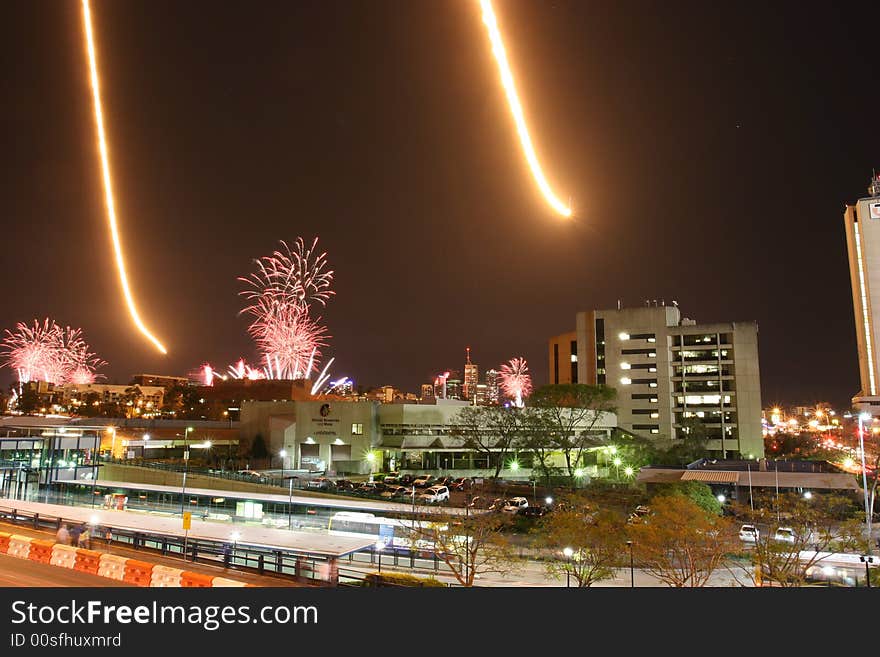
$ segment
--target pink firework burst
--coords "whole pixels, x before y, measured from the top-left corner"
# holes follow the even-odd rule
[[[75,383],[90,383],[95,381],[95,370],[107,363],[95,355],[83,338],[81,329],[63,328],[48,318],[41,323],[35,319],[32,326],[20,322],[16,326],[15,332],[5,330],[6,336],[2,343],[3,364],[17,371],[20,383],[39,380],[56,384]]]
[[[312,318],[311,308],[317,304],[324,306],[335,293],[330,288],[334,273],[327,268],[326,254],[317,252],[318,237],[314,239],[309,248],[300,236],[292,249],[282,240],[281,248],[271,255],[257,259],[255,273],[238,279],[247,285],[240,293],[249,303],[240,311],[253,317],[248,330],[258,347],[265,377],[272,379],[287,379],[308,378],[313,371],[318,371],[318,361],[322,357],[321,348],[326,346],[329,338],[326,327],[320,324],[321,317]],[[248,375],[239,367],[229,371],[244,378]]]
[[[499,372],[500,382],[500,386],[505,396],[513,400],[515,406],[519,407],[523,407],[523,399],[531,393],[532,389],[532,383],[526,360],[522,358],[513,358],[507,363],[501,365]]]
[[[320,348],[327,345],[326,328],[298,309],[287,306],[278,306],[269,310],[251,324],[249,331],[261,352],[266,365],[268,378],[283,379],[307,378],[316,368],[315,362],[321,358]]]
[[[330,287],[333,279],[333,270],[325,270],[327,264],[326,253],[317,253],[317,236],[310,247],[306,248],[302,237],[297,237],[292,250],[285,241],[281,241],[281,247],[270,256],[264,256],[254,261],[258,269],[249,276],[237,279],[249,286],[240,293],[246,299],[255,303],[244,308],[242,312],[260,317],[265,305],[258,302],[271,300],[280,305],[299,308],[307,312],[313,302],[324,306],[335,293]]]

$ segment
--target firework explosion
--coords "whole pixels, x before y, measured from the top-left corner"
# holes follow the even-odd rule
[[[22,323],[18,323],[14,332],[6,330],[6,336],[2,342],[2,364],[17,371],[19,382],[24,383],[39,380],[59,385],[68,383],[79,384],[94,383],[96,376],[95,371],[107,363],[90,351],[90,347],[84,340],[81,329],[63,328],[48,318],[41,324],[35,319],[32,326]]]
[[[532,383],[526,360],[521,358],[513,358],[507,363],[501,365],[499,372],[500,382],[500,386],[505,396],[513,400],[515,406],[519,407],[523,407],[523,399],[531,393],[532,389]]]
[[[246,288],[239,293],[247,302],[241,313],[252,317],[247,331],[255,341],[260,355],[259,366],[248,365],[243,358],[228,368],[227,375],[220,375],[208,363],[202,366],[205,385],[211,385],[215,377],[239,379],[310,379],[311,375],[319,372],[319,363],[322,357],[321,349],[327,346],[328,334],[319,317],[312,317],[312,308],[317,305],[324,307],[335,293],[330,287],[333,279],[333,271],[328,269],[326,253],[317,251],[318,237],[307,248],[302,237],[296,239],[291,249],[285,241],[272,255],[255,260],[256,272],[238,279]],[[313,393],[330,378],[326,371],[334,359],[330,359],[320,372],[312,389]]]

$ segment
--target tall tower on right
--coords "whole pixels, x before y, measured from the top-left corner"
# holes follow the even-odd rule
[[[844,216],[852,291],[858,353],[861,388],[853,400],[853,407],[876,414],[880,407],[880,370],[878,366],[878,337],[878,327],[880,323],[880,175],[874,174],[868,189],[869,196],[860,199],[853,205],[846,205]]]

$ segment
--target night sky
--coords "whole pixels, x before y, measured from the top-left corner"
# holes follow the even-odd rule
[[[2,226],[0,329],[47,316],[83,329],[94,350],[108,362],[107,380],[125,382],[135,372],[184,373],[207,361],[223,367],[241,356],[254,358],[235,277],[251,272],[253,258],[271,253],[279,240],[319,236],[335,274],[336,296],[322,314],[332,336],[333,373],[368,386],[390,384],[414,392],[436,372],[462,366],[466,344],[482,370],[518,355],[527,358],[538,384],[547,382],[547,338],[574,328],[576,311],[675,299],[685,315],[699,321],[757,320],[764,404],[825,401],[844,405],[859,388],[852,306],[842,216],[844,204],[865,195],[872,167],[880,168],[879,3],[570,1],[496,0],[495,7],[539,158],[553,188],[576,208],[575,221],[557,218],[541,198],[524,163],[477,4],[468,0],[239,2],[92,0],[118,211],[131,275],[143,318],[170,349],[163,358],[132,327],[120,296],[106,226],[79,5],[75,0],[5,1],[0,52],[0,105]]]

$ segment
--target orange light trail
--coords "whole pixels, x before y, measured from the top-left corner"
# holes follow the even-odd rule
[[[82,0],[84,26],[88,53],[96,123],[102,167],[105,200],[119,278],[130,315],[136,327],[161,353],[166,354],[167,350],[147,328],[139,316],[128,281],[118,228],[111,179],[108,149],[104,129],[101,99],[89,0]]]
[[[523,151],[535,181],[548,204],[559,214],[565,217],[570,217],[572,213],[571,208],[563,203],[554,193],[544,175],[534,150],[522,109],[516,90],[514,79],[508,63],[505,50],[493,8],[490,0],[480,0],[483,16],[483,21],[487,28],[492,46],[493,53],[498,63],[502,84],[505,90],[509,106],[514,119]]]

